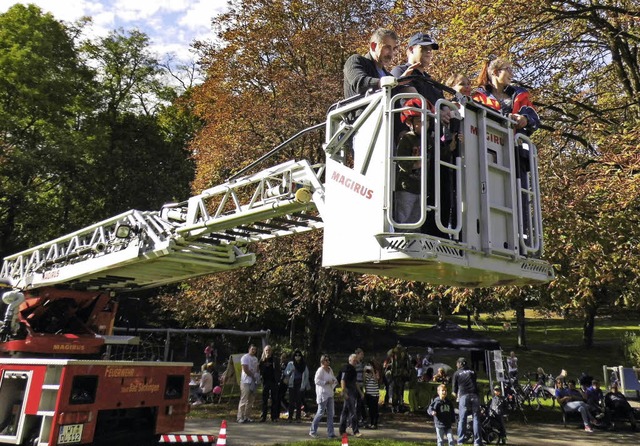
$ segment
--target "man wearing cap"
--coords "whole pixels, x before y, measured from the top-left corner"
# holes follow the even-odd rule
[[[428,103],[425,107],[435,113],[434,106],[438,100],[444,98],[442,90],[431,83],[432,79],[428,72],[431,63],[434,50],[438,50],[439,46],[431,36],[422,32],[418,32],[409,39],[406,52],[407,56],[407,63],[394,67],[390,73],[397,78],[412,76],[412,80],[406,86],[414,88],[420,94],[427,99]],[[440,171],[440,215],[444,217],[454,215],[451,179],[448,168]],[[441,237],[447,238],[446,234],[442,233],[438,228],[435,221],[435,212],[428,212],[426,221],[420,232]],[[431,157],[428,168],[428,175],[429,181],[427,185],[428,204],[435,204],[435,177],[433,173],[435,168],[435,159]],[[450,111],[447,106],[441,106],[440,120],[443,127],[441,135],[449,135]],[[435,134],[435,122],[431,117],[428,121],[427,143],[428,147],[426,154],[433,150]],[[441,158],[450,161],[449,154],[442,151]],[[448,223],[455,227],[455,222],[449,221]],[[448,222],[444,222],[445,227]]]
[[[459,405],[459,417],[457,437],[458,445],[464,444],[466,439],[466,418],[470,413],[473,418],[473,442],[474,446],[478,446],[482,445],[480,418],[480,406],[476,376],[475,371],[468,369],[466,358],[460,357],[457,361],[457,370],[453,376],[453,394],[458,399]]]
[[[408,62],[402,65],[397,66],[392,69],[391,74],[397,78],[408,76],[421,76],[426,80],[432,79],[427,71],[431,63],[434,50],[438,50],[439,46],[434,39],[427,34],[422,32],[418,32],[409,39],[406,52]],[[438,99],[444,98],[443,92],[428,82],[424,82],[418,79],[414,79],[408,84],[412,86],[434,106]],[[449,122],[449,113],[442,113],[442,121],[446,126]]]

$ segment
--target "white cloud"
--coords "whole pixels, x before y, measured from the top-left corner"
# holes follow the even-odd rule
[[[227,9],[227,0],[46,0],[0,0],[0,14],[16,3],[34,3],[46,12],[50,12],[57,19],[72,23],[83,16],[91,16],[94,22],[86,32],[88,37],[106,36],[109,31],[119,28],[127,30],[135,28],[144,32],[150,37],[152,50],[160,56],[170,53],[183,60],[190,60],[194,57],[190,52],[190,45],[195,40],[212,40],[211,27],[211,19]]]

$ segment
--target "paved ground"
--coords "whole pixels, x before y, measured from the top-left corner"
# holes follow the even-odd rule
[[[574,425],[565,429],[561,424],[523,424],[512,422],[507,425],[508,443],[515,446],[532,445],[582,445],[586,446],[607,445],[640,445],[640,433],[631,431],[627,424],[615,432],[605,431],[597,431],[591,434],[585,432]],[[306,440],[313,443],[314,439],[308,436],[310,422],[307,421],[301,424],[277,423],[259,423],[239,424],[234,421],[229,420],[227,424],[227,446],[250,446],[284,444],[295,441]],[[432,423],[423,419],[417,420],[408,418],[404,420],[395,420],[389,425],[382,424],[378,430],[361,430],[367,438],[404,440],[418,442],[435,442],[435,433]],[[197,420],[188,420],[185,433],[219,434],[221,420]],[[319,433],[326,435],[325,424],[321,423]],[[357,446],[358,442],[356,438],[350,438],[349,443]],[[341,439],[336,439],[336,445],[341,444]]]

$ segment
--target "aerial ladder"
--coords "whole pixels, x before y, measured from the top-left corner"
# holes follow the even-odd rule
[[[536,145],[528,138],[514,132],[514,122],[461,96],[436,102],[434,110],[413,107],[434,136],[431,142],[423,131],[420,154],[404,158],[397,155],[397,115],[405,110],[404,101],[421,95],[391,92],[397,80],[383,77],[381,91],[338,103],[330,109],[326,122],[304,130],[275,149],[269,156],[309,131],[325,129],[325,163],[313,164],[305,160],[292,160],[251,173],[267,156],[225,182],[178,203],[170,203],[155,211],[131,210],[5,258],[0,273],[4,281],[4,318],[0,333],[0,444],[56,445],[61,444],[108,444],[134,424],[144,426],[150,439],[164,432],[181,430],[187,411],[189,364],[164,363],[136,364],[99,359],[109,345],[136,342],[128,337],[113,335],[118,293],[156,287],[212,273],[252,266],[257,259],[250,249],[254,243],[319,229],[323,230],[323,267],[459,287],[540,284],[553,279],[553,269],[542,257],[543,243]],[[421,164],[420,218],[414,222],[397,222],[394,218],[395,177],[400,163],[409,161]],[[445,106],[459,123],[464,140],[453,157],[446,157],[441,113]],[[123,432],[107,427],[117,421]],[[3,420],[13,427],[3,434]]]

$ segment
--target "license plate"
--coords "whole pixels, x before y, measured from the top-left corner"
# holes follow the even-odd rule
[[[83,424],[74,424],[72,425],[64,425],[60,427],[58,439],[58,444],[80,443],[81,439],[83,430]]]

